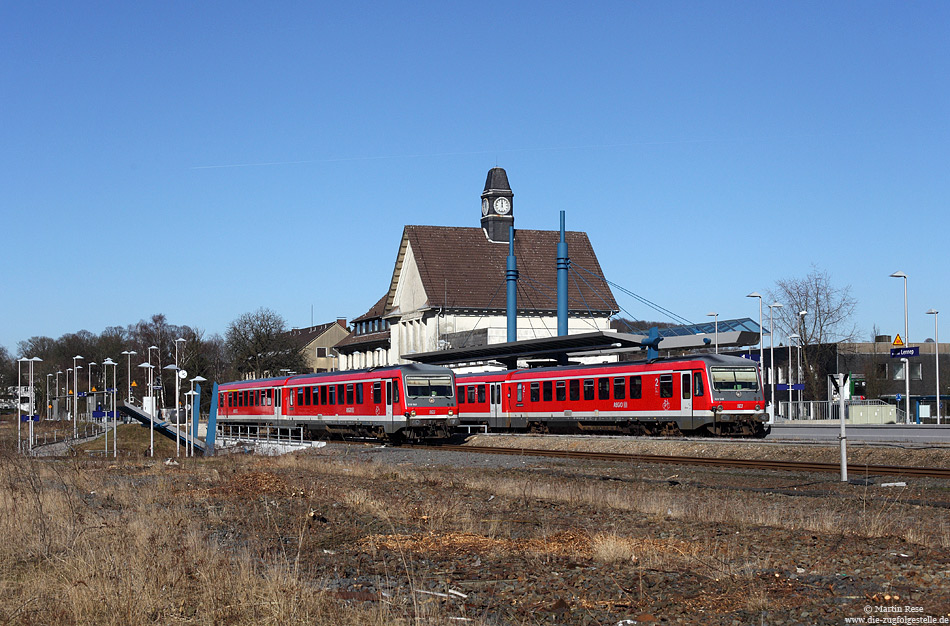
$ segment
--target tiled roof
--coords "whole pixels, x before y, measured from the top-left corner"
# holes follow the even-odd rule
[[[302,348],[323,334],[339,322],[332,322],[306,328],[299,329],[295,328],[286,333],[295,343],[298,347]]]
[[[400,252],[389,293],[384,304],[387,313],[391,308],[397,273],[401,266],[407,242],[411,247],[431,307],[450,309],[503,310],[505,306],[505,278],[508,244],[490,242],[481,228],[463,227],[415,226],[405,226]],[[516,230],[514,248],[520,275],[518,301],[518,310],[556,312],[556,249],[559,238],[559,231]],[[587,314],[588,310],[601,313],[619,310],[610,288],[603,279],[601,268],[586,233],[582,232],[566,232],[568,253],[572,263],[589,271],[570,271],[568,305],[570,312]]]
[[[365,320],[380,318],[384,315],[387,297],[385,294],[370,310],[358,317],[354,318],[351,322],[354,327],[358,323]]]

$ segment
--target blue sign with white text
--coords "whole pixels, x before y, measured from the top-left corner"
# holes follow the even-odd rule
[[[898,358],[915,357],[919,356],[919,346],[914,347],[894,348],[890,349],[890,354],[892,358]]]

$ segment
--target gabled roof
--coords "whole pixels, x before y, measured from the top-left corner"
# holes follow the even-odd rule
[[[503,310],[505,306],[505,279],[508,244],[490,242],[482,228],[465,227],[411,226],[405,227],[390,287],[383,307],[387,313],[392,310],[397,280],[410,246],[431,308],[449,309]],[[556,312],[556,250],[559,237],[559,231],[519,230],[515,231],[514,250],[520,275],[518,310]],[[616,313],[619,309],[608,285],[604,280],[601,268],[586,233],[569,231],[565,235],[571,262],[585,269],[572,271],[569,276],[568,308],[571,312],[585,314],[589,311],[604,314]]]
[[[341,323],[338,321],[300,329],[294,328],[286,333],[299,348],[303,348],[322,335],[328,330],[334,326]]]

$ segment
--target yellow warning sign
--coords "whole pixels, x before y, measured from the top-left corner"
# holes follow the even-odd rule
[[[95,392],[97,391],[96,387],[92,387],[91,392]]]
[[[137,383],[133,380],[131,384],[132,387],[136,387],[137,385]]]
[[[897,333],[896,338],[893,342],[893,346],[897,347],[901,347],[904,346],[904,342],[899,334],[898,335]]]

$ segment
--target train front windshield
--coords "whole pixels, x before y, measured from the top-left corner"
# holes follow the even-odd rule
[[[409,398],[428,398],[432,397],[447,398],[454,398],[454,384],[451,376],[407,376],[405,380],[406,382],[406,393]]]
[[[717,391],[758,391],[758,377],[755,367],[726,368],[720,367],[712,367],[710,370],[713,388]]]

